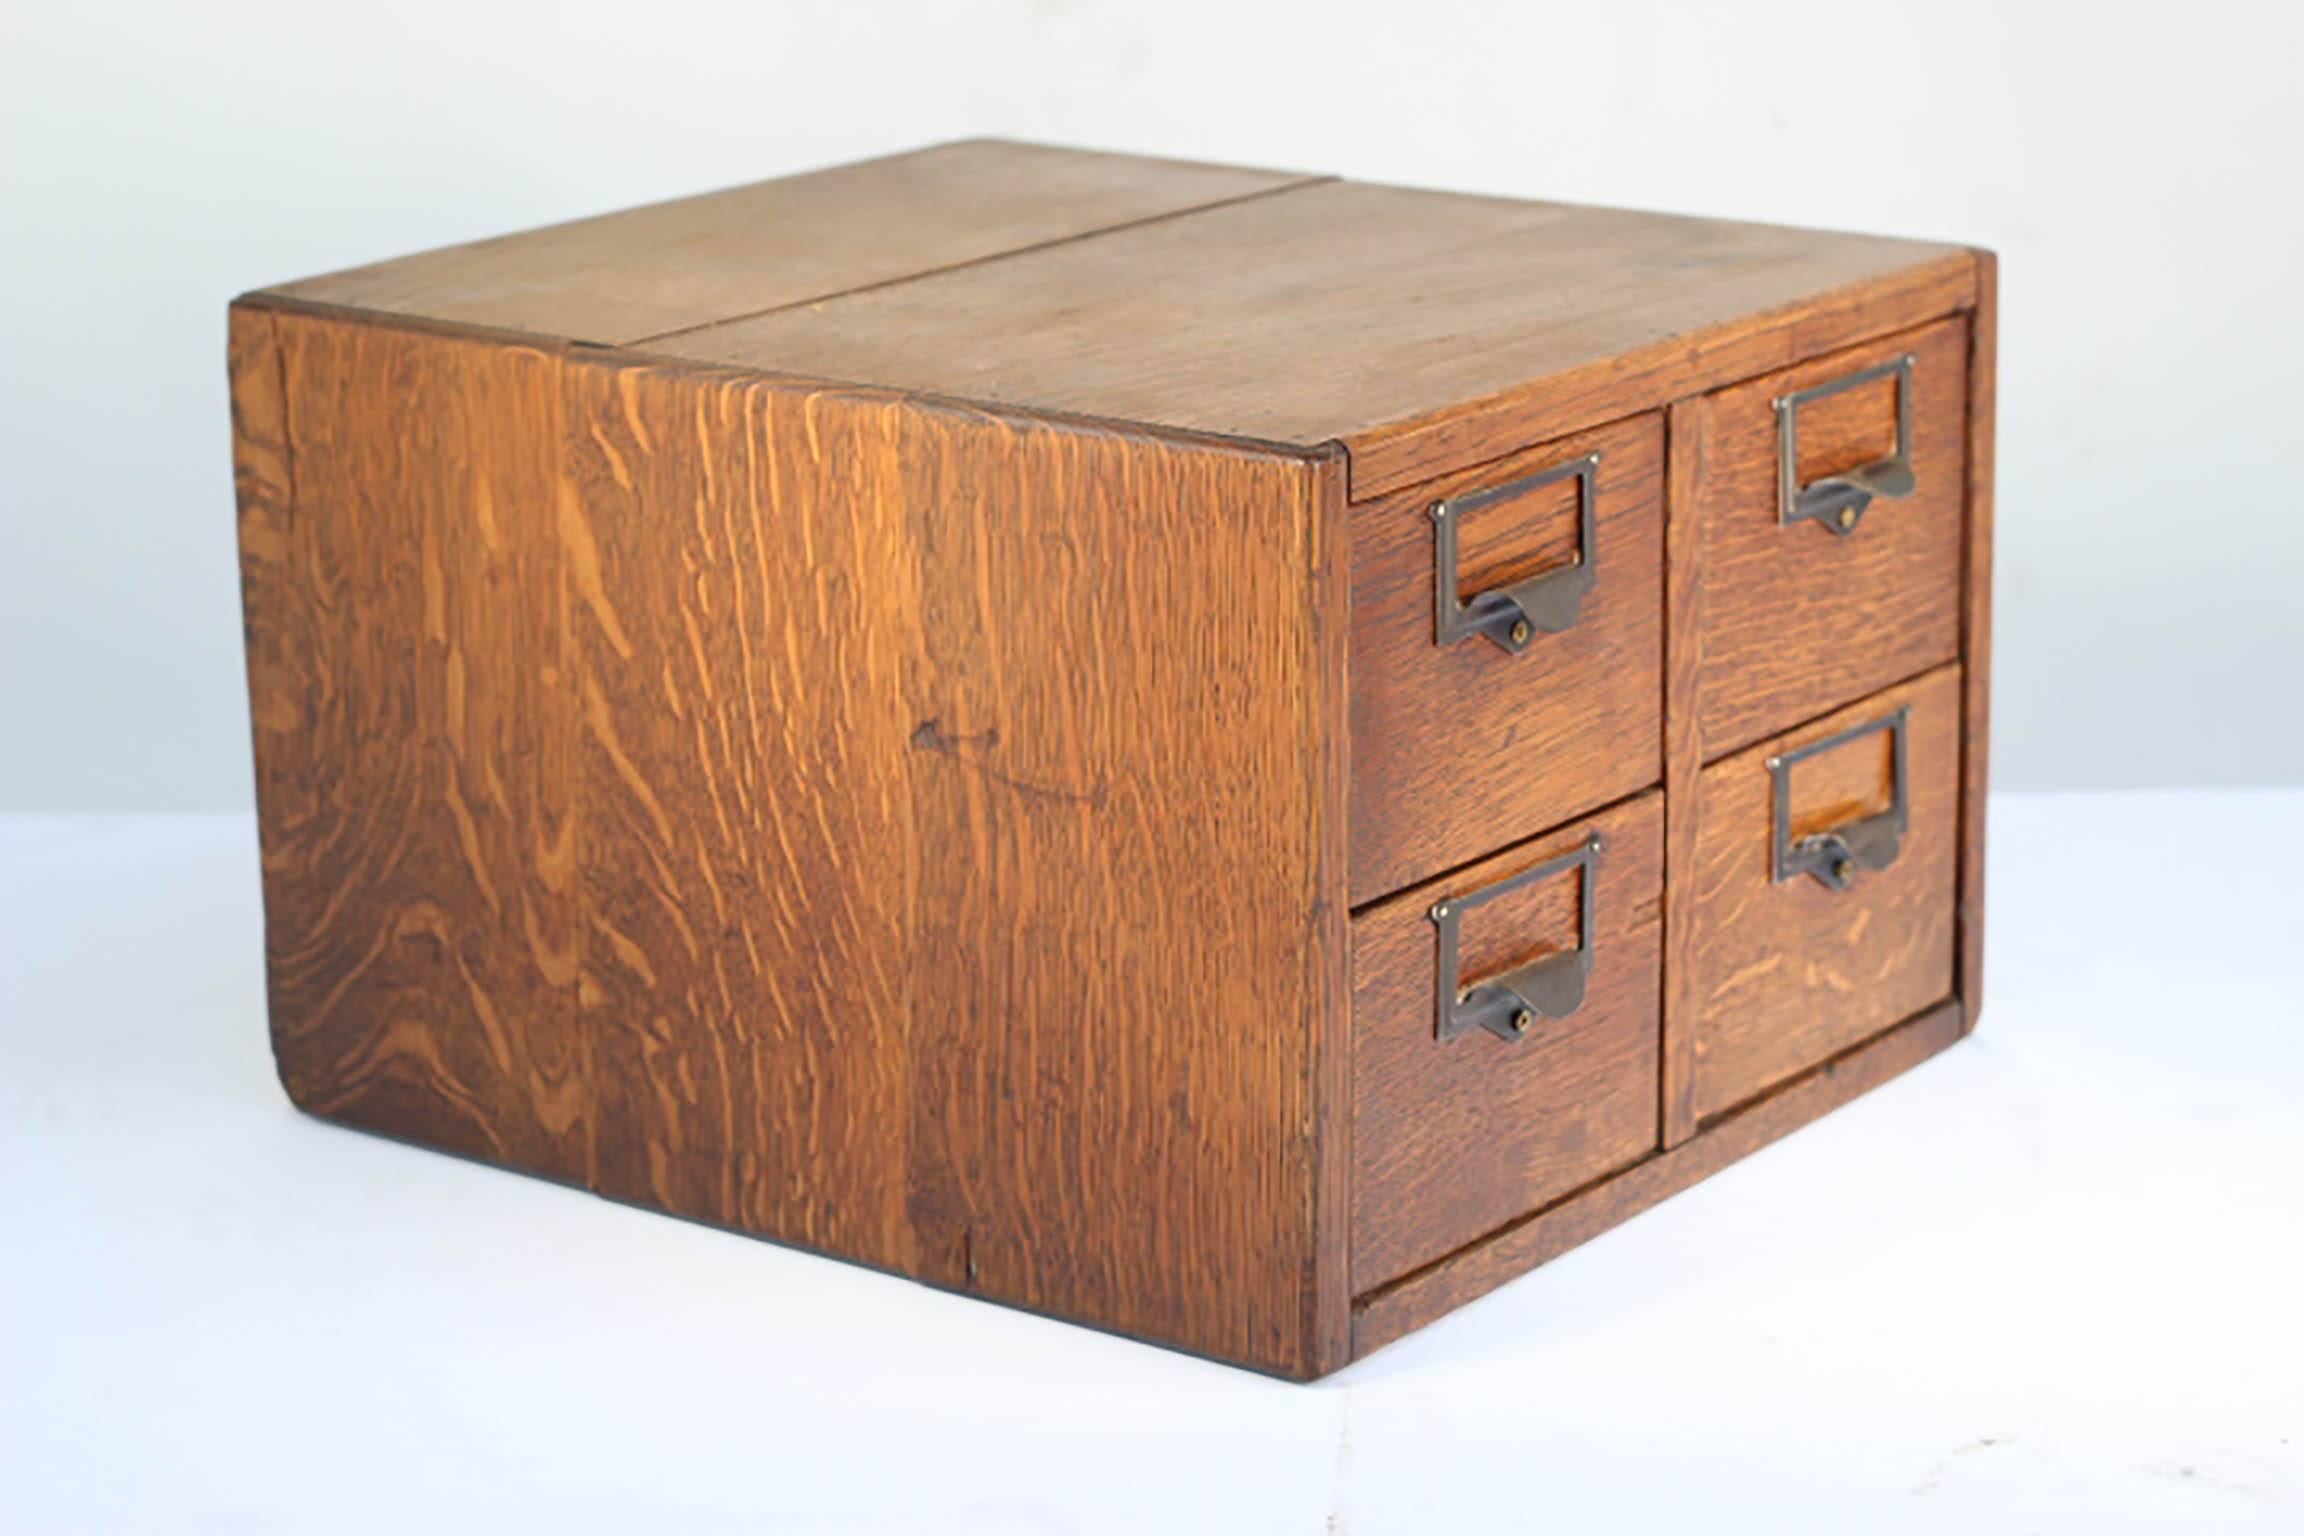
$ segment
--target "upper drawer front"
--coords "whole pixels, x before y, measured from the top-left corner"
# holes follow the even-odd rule
[[[1689,953],[1695,1006],[1694,1031],[1696,1116],[1716,1115],[1945,998],[1951,992],[1959,814],[1960,668],[1948,666],[1713,764],[1697,780],[1696,852],[1689,890],[1695,916]]]
[[[1351,893],[1355,906],[1657,782],[1660,776],[1663,417],[1650,413],[1360,505],[1352,511],[1351,688],[1352,692]]]
[[[1376,906],[1353,920],[1353,1158],[1352,1287],[1356,1294],[1378,1287],[1649,1153],[1657,1142],[1662,796],[1650,793]]]
[[[1966,459],[1967,323],[1959,317],[1811,362],[1711,395],[1700,409],[1695,482],[1701,550],[1698,716],[1704,757],[1710,759],[1940,663],[1957,654]]]

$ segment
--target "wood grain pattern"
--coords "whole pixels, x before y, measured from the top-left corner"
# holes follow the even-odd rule
[[[1341,439],[1351,453],[1355,501],[1859,339],[1945,314],[1973,296],[1973,262],[1964,249],[1868,237],[1326,181],[1112,234],[689,333],[656,346],[683,359],[870,382],[940,395],[1302,445]]]
[[[1667,416],[1668,485],[1666,534],[1665,667],[1663,712],[1665,749],[1665,928],[1659,1124],[1660,1144],[1671,1148],[1696,1130],[1694,1021],[1698,1016],[1698,909],[1693,897],[1698,849],[1696,812],[1703,753],[1697,710],[1707,627],[1703,608],[1702,491],[1707,475],[1708,399],[1701,397],[1673,404]]]
[[[1977,306],[1970,325],[1967,484],[1962,643],[1964,690],[1961,783],[1961,852],[1959,878],[1959,944],[1957,985],[1964,1007],[1964,1028],[1975,1028],[1982,1004],[1987,793],[1989,774],[1991,616],[1992,595],[1998,269],[1995,255],[1981,250],[1975,253],[1979,273]]]
[[[1330,758],[1340,748],[1342,615],[1316,609],[1340,529],[1322,525],[1321,475],[1341,467],[960,413],[908,410],[902,455],[923,587],[923,654],[912,692],[914,813],[923,854],[915,956],[914,1219],[929,1272],[960,1259],[970,1290],[1293,1375],[1312,1370],[1318,1325],[1304,1299],[1316,1276],[1316,1049],[1346,997],[1346,958],[1327,941],[1343,890]]]
[[[1321,525],[1323,464],[1031,422],[768,380],[572,364],[570,549],[582,602],[590,905],[599,938],[585,993],[601,1080],[600,1185],[609,1192],[910,1272],[938,1283],[1286,1373],[1306,1374],[1342,1319],[1315,1317],[1314,1041],[1344,992],[1342,952],[1323,941],[1343,896],[1330,712],[1342,641],[1313,599],[1336,532]],[[1230,624],[1199,622],[1224,596]]]
[[[910,803],[908,657],[894,626],[920,607],[896,459],[898,405],[841,409],[742,379],[676,379],[585,360],[571,364],[563,527],[576,598],[585,829],[584,908],[592,939],[583,995],[599,1108],[594,1183],[604,1193],[901,1269],[914,1261],[905,1166],[916,849]]]
[[[567,1180],[584,1177],[588,1133],[583,1053],[570,1023],[578,963],[568,751],[571,727],[553,524],[560,363],[552,352],[325,322],[246,306],[233,310],[232,355],[245,608],[265,888],[269,985],[275,1055],[290,1096],[313,1112]]]
[[[1353,921],[1354,1203],[1352,1289],[1371,1291],[1570,1191],[1640,1159],[1655,1149],[1663,806],[1652,793],[1365,911]],[[1576,1012],[1509,1044],[1481,1031],[1443,1042],[1435,1037],[1435,902],[1481,889],[1577,847],[1591,831],[1605,839],[1594,874],[1594,933],[1580,933],[1578,876],[1536,882],[1467,913],[1460,933],[1466,985],[1533,959],[1589,942],[1593,959],[1584,1003]]]
[[[1696,710],[1706,761],[1958,655],[1965,466],[1967,342],[1964,321],[1955,320],[1807,363],[1721,392],[1708,401],[1700,498],[1703,663]],[[1876,502],[1853,533],[1842,536],[1814,523],[1780,523],[1776,399],[1906,353],[1916,356],[1912,461],[1918,485],[1906,500]],[[1801,413],[1803,473],[1818,474],[1853,467],[1893,446],[1891,396],[1840,396]]]
[[[984,143],[951,146],[336,274],[236,304],[229,351],[274,1042],[284,1084],[306,1110],[991,1298],[1296,1378],[1320,1375],[1638,1210],[1920,1059],[1974,1024],[1981,980],[1997,270],[1989,252]],[[1600,451],[1599,583],[1575,626],[1512,658],[1483,639],[1434,645],[1430,503]],[[1603,830],[1588,1002],[1519,1044],[1433,1038],[1433,904],[1561,851]],[[1911,347],[1918,357],[1918,496],[1876,506],[1853,538],[1775,526],[1774,396]],[[1844,893],[1769,880],[1771,752],[1911,704],[1911,826],[1896,864]],[[1463,592],[1549,569],[1579,547],[1568,485],[1466,516]],[[1470,980],[1559,949],[1579,930],[1572,876],[1497,898],[1463,928]],[[1874,738],[1793,770],[1794,829],[1831,826],[1886,804],[1888,748]],[[1890,391],[1875,386],[1803,413],[1803,473],[1857,465],[1887,447]]]
[[[970,140],[763,182],[399,258],[277,287],[281,297],[616,345],[751,314],[1292,185],[1309,178],[1280,173],[991,140]]]
[[[1525,452],[1352,510],[1352,893],[1356,906],[1659,781],[1662,541],[1662,421],[1651,414]],[[1433,614],[1434,544],[1430,507],[1439,500],[1501,485],[1598,452],[1595,583],[1573,626],[1512,655],[1480,635],[1436,645]],[[1579,556],[1575,486],[1565,480],[1535,495],[1483,508],[1461,519],[1462,596],[1571,562]]]
[[[1355,1303],[1353,1355],[1362,1357],[1597,1236],[1915,1066],[1961,1038],[1959,1007],[1948,1003],[1906,1021],[1832,1059],[1752,1105],[1711,1124],[1694,1137],[1589,1190],[1574,1195],[1497,1234]]]
[[[1960,683],[1958,666],[1949,666],[1710,766],[1699,780],[1695,861],[1687,895],[1697,914],[1690,958],[1695,1114],[1701,1122],[1844,1048],[1947,997],[1952,987],[1952,931],[1958,858]],[[1881,717],[1909,706],[1909,823],[1897,861],[1886,870],[1862,872],[1850,889],[1835,892],[1804,876],[1777,883],[1771,873],[1774,791],[1768,758]],[[1797,765],[1791,774],[1795,838],[1886,809],[1890,799],[1886,734],[1859,740]]]
[[[1327,809],[1318,822],[1316,852],[1322,892],[1314,917],[1317,934],[1311,981],[1320,993],[1313,1024],[1313,1264],[1303,1302],[1311,1344],[1306,1375],[1321,1376],[1343,1367],[1351,1359],[1351,1273],[1353,1074],[1349,893],[1351,764],[1348,750],[1325,752],[1318,759],[1327,776],[1318,789],[1316,804]],[[1317,694],[1328,703],[1327,728],[1336,729],[1338,709],[1349,719],[1351,553],[1348,514],[1348,463],[1333,447],[1319,459],[1317,537],[1310,583],[1314,618],[1319,628]]]

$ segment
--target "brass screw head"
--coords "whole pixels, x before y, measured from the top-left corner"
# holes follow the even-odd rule
[[[1856,510],[1851,506],[1843,506],[1836,515],[1836,521],[1839,527],[1845,530],[1852,528],[1856,520]]]
[[[1512,640],[1517,644],[1525,645],[1530,639],[1532,635],[1532,627],[1525,618],[1514,622],[1510,632]]]
[[[1525,1034],[1532,1028],[1535,1021],[1534,1016],[1530,1010],[1522,1009],[1515,1013],[1511,1021],[1513,1029],[1517,1033]]]

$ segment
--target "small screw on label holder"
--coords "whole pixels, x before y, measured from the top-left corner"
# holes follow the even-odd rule
[[[1886,715],[1764,760],[1772,781],[1773,825],[1770,878],[1778,884],[1806,873],[1833,891],[1847,891],[1863,870],[1883,871],[1895,863],[1909,825],[1907,731],[1908,705]],[[1792,821],[1792,770],[1798,763],[1883,732],[1890,742],[1892,787],[1888,809],[1795,839]]]
[[[1444,647],[1478,633],[1514,655],[1523,652],[1539,633],[1560,633],[1576,624],[1584,600],[1595,586],[1598,552],[1596,525],[1598,452],[1594,452],[1521,479],[1468,492],[1429,505],[1434,541],[1434,642]],[[1552,483],[1572,479],[1577,487],[1577,554],[1574,560],[1510,584],[1483,590],[1467,601],[1460,594],[1459,525],[1463,516],[1489,506],[1514,501]]]
[[[1566,1019],[1583,1006],[1587,979],[1594,963],[1596,860],[1605,843],[1600,833],[1592,831],[1578,850],[1528,867],[1485,888],[1441,900],[1428,909],[1437,930],[1434,974],[1435,1038],[1445,1042],[1475,1029],[1513,1044],[1528,1039],[1542,1019]],[[1468,985],[1461,970],[1459,923],[1465,913],[1537,881],[1575,874],[1578,893],[1577,943],[1575,949],[1551,953]]]

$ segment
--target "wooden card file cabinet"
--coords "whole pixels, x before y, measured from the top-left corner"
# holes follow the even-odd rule
[[[274,1048],[289,1096],[307,1111],[992,1299],[1295,1378],[1331,1372],[1924,1059],[1972,1027],[1979,998],[1994,356],[1994,260],[1955,246],[1487,198],[1009,143],[965,142],[434,252],[252,293],[232,306],[230,356]]]

